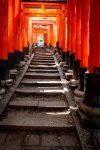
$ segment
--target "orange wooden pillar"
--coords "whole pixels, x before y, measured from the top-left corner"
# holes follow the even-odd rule
[[[6,1],[0,1],[0,78],[1,80],[5,80],[9,78],[9,70],[8,55],[8,0],[4,0]]]
[[[67,49],[65,58],[66,64],[67,65],[69,65],[70,61],[69,62],[70,58],[71,46],[71,1],[69,0],[67,2]]]
[[[31,49],[33,43],[32,40],[32,36],[33,32],[32,31],[32,17],[29,17],[29,22],[28,31],[28,35],[29,45],[29,49]]]
[[[24,45],[23,50],[26,56],[27,54],[28,56],[29,51],[28,44],[28,25],[29,19],[28,14],[24,14]]]
[[[74,53],[76,52],[76,14],[75,10],[76,4],[76,0],[72,0],[71,3],[71,52]]]
[[[50,25],[48,25],[47,28],[47,46],[49,46],[50,40]]]
[[[62,5],[62,13],[61,20],[62,24],[61,35],[61,40],[62,48],[62,52],[66,52],[65,45],[65,41],[66,37],[65,39],[66,35],[66,27],[65,20],[66,22],[65,17],[65,7],[66,6]]]
[[[35,43],[35,37],[34,28],[34,24],[32,22],[32,34],[31,39],[33,47]]]
[[[52,44],[54,48],[56,45],[56,32],[57,34],[56,30],[56,26],[54,22],[53,25],[53,44]]]
[[[91,0],[90,3],[90,19],[89,34],[90,32],[89,37],[90,37],[89,40],[90,49],[89,54],[89,72],[93,72],[94,70],[93,71],[94,66],[96,68],[100,68],[100,18],[99,20],[100,16],[100,1],[98,0],[95,1]]]
[[[71,24],[70,22],[71,28],[71,48],[70,59],[69,63],[70,65],[70,69],[73,69],[73,64],[75,59],[76,45],[76,14],[75,10],[76,4],[76,0],[69,0],[70,5],[69,3],[70,7],[70,14]]]
[[[50,24],[50,41],[49,46],[52,46],[53,44],[53,24]]]
[[[84,91],[84,75],[87,70],[88,65],[88,61],[89,45],[89,4],[90,0],[82,0],[80,1],[81,3],[81,67],[79,69],[79,82],[78,89],[82,91]]]
[[[44,46],[48,45],[47,44],[47,33],[44,33]]]
[[[59,47],[63,47],[62,46],[61,33],[62,27],[62,23],[61,25],[62,17],[60,13],[59,15]]]
[[[81,60],[81,0],[76,0],[76,60]]]
[[[75,22],[76,20],[76,29],[73,30],[76,30],[76,39],[74,39],[75,41],[75,45],[76,43],[75,48],[75,59],[73,65],[73,75],[74,79],[78,80],[79,78],[79,70],[80,66],[81,54],[81,1],[80,0],[76,0],[73,2],[77,4],[75,4],[76,6],[76,11],[74,15],[76,18],[77,19],[73,21]],[[75,5],[74,8],[75,10]],[[74,36],[75,38],[75,35]]]
[[[89,1],[91,0],[81,0],[81,66],[84,67],[88,67],[88,61],[89,47]]]
[[[20,15],[21,1],[19,0],[15,1],[14,2],[14,50],[15,60],[15,64],[19,64],[20,62],[20,53],[19,46],[20,32]]]
[[[67,51],[69,51],[70,53],[71,49],[71,7],[70,0],[68,0],[67,5]]]
[[[9,67],[10,69],[14,69],[15,67],[14,50],[14,34],[13,30],[14,26],[14,1],[12,0],[8,0],[8,53]]]
[[[90,13],[89,22],[90,20],[89,25],[89,72],[88,72],[85,74],[86,78],[86,84],[85,84],[86,86],[85,91],[84,100],[83,102],[87,105],[91,107],[96,107],[100,108],[100,2],[99,0],[93,1],[95,0],[90,0]]]
[[[24,54],[23,50],[24,42],[24,15],[23,10],[21,10],[20,15],[20,34],[19,47],[21,58],[22,62],[24,59]]]
[[[59,14],[56,18],[57,30],[57,36],[56,47],[59,48],[59,41],[60,37],[59,39],[60,34],[59,30],[60,32],[60,23],[59,18],[60,20],[59,16]]]

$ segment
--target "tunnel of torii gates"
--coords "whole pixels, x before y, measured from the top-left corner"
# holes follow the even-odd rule
[[[24,56],[28,54],[32,44],[37,43],[38,36],[41,35],[44,37],[44,41],[45,45],[49,46],[53,46],[62,56],[62,61],[65,61],[71,70],[73,69],[73,75],[74,79],[79,81],[78,86],[79,91],[84,93],[83,103],[88,106],[93,107],[100,107],[100,0],[67,0],[65,4],[60,1],[56,3],[52,2],[26,2],[23,0],[1,0],[0,3],[0,81],[9,79],[9,71],[15,68],[15,65],[20,63],[20,61],[24,60]]]

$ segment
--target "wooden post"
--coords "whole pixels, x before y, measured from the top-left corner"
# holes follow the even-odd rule
[[[81,60],[81,1],[80,0],[76,0],[76,60]]]
[[[5,80],[9,79],[9,70],[8,55],[8,0],[4,0],[6,1],[0,1],[0,76],[1,80]]]
[[[21,2],[20,0],[16,0],[18,1],[14,1],[14,46],[15,60],[15,64],[19,64],[20,62],[20,53],[19,46],[20,32],[20,16]]]
[[[28,45],[28,20],[29,22],[28,14],[23,14],[25,15],[24,19],[25,17],[24,22],[24,49],[26,56],[29,52]]]
[[[67,9],[68,14],[67,12],[68,15],[67,16],[67,51],[71,51],[71,7],[70,0],[68,0]]]
[[[90,19],[89,34],[90,32],[89,37],[90,37],[89,40],[90,49],[89,54],[89,72],[93,72],[93,69],[94,67],[97,68],[99,67],[100,69],[100,1],[98,0],[95,1],[91,0],[90,3]]]
[[[65,39],[66,35],[66,31],[65,27],[66,29],[65,20],[65,7],[66,6],[62,5],[62,15],[61,20],[62,18],[61,22],[62,22],[61,34],[61,38],[62,48],[62,52],[66,52],[65,46],[65,42],[66,38]]]
[[[71,52],[74,53],[75,53],[76,49],[76,14],[75,10],[76,4],[76,0],[72,0],[74,1],[71,1]]]
[[[89,48],[89,1],[91,0],[81,0],[81,66],[84,67],[88,67],[88,62]]]

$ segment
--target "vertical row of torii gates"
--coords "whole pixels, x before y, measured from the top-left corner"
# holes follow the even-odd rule
[[[54,0],[56,1],[43,0],[45,1],[37,0],[38,1],[30,0],[1,0],[0,3],[0,80],[5,80],[9,79],[9,70],[14,69],[15,65],[20,63],[20,61],[24,59],[25,54],[28,54],[29,50],[33,43],[37,43],[37,37],[42,34],[44,38],[44,42],[47,46],[51,45],[57,48],[61,48],[62,52],[65,56],[69,55],[75,57],[74,63],[79,66],[79,71],[81,72],[81,76],[86,76],[87,78],[86,85],[88,96],[90,95],[90,101],[86,104],[92,106],[96,105],[96,107],[100,107],[100,48],[100,0],[64,0],[60,1]],[[94,96],[96,96],[97,103],[93,102]],[[89,71],[86,74],[85,71]]]

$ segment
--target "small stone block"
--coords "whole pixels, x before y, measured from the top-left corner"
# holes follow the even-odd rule
[[[73,78],[73,74],[71,73],[65,73],[65,77],[67,81],[68,79],[68,81]]]

